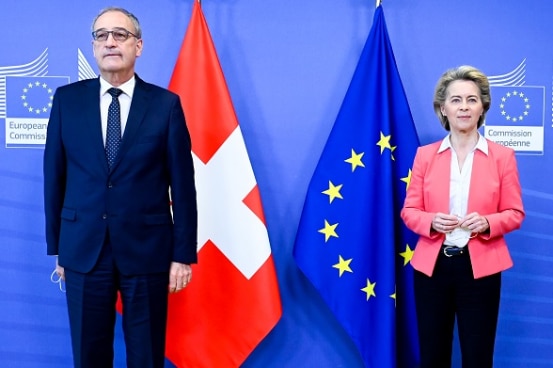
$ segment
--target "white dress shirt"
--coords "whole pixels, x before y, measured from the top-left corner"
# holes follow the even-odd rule
[[[123,92],[119,97],[121,117],[121,136],[123,137],[129,113],[134,89],[136,82],[134,75],[130,80],[115,88],[120,88]],[[107,92],[110,88],[114,88],[114,86],[110,85],[106,80],[100,77],[100,101],[101,123],[102,134],[104,145],[104,147],[106,142],[107,120],[109,106],[112,100],[112,96]]]
[[[451,144],[450,135],[444,138],[438,152],[442,152],[451,148],[450,192],[449,205],[449,213],[455,215],[460,219],[467,215],[468,202],[470,185],[474,155],[475,150],[479,150],[488,156],[488,145],[485,138],[478,134],[478,140],[475,146],[467,156],[462,168],[460,169],[457,154]],[[443,244],[463,247],[467,244],[471,234],[469,230],[457,228],[455,230],[447,234]]]

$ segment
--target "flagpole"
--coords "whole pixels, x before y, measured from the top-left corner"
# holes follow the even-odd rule
[[[376,0],[376,8],[381,5],[382,0]]]

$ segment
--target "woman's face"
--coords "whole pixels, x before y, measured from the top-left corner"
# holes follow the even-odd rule
[[[478,122],[484,110],[478,86],[473,81],[457,80],[450,83],[447,89],[446,100],[442,106],[441,111],[448,119],[451,132],[461,133],[465,133],[473,131],[477,129]]]

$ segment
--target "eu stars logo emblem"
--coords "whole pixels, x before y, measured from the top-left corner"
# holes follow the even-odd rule
[[[527,87],[519,86],[499,87],[492,87],[492,105],[488,114],[486,124],[495,125],[506,125],[543,126],[544,91],[544,87]]]
[[[31,114],[35,114],[37,116],[48,113],[50,108],[52,107],[52,103],[54,91],[46,82],[42,82],[38,81],[28,83],[22,90],[21,98],[23,107]]]

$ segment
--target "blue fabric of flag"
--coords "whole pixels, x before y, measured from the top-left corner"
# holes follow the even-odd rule
[[[309,186],[294,246],[294,257],[299,267],[316,288],[359,349],[366,367],[376,368],[391,367],[416,367],[418,363],[418,348],[412,280],[413,270],[409,262],[417,239],[403,224],[400,214],[410,177],[412,163],[419,144],[412,117],[398,71],[386,27],[382,5],[375,10],[372,27],[344,100]]]

